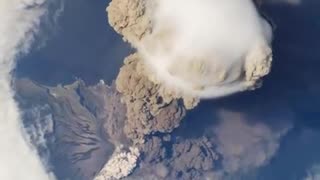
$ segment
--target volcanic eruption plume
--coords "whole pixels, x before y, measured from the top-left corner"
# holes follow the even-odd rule
[[[271,51],[269,46],[272,38],[272,33],[271,26],[258,14],[252,1],[248,0],[235,1],[231,0],[162,0],[151,3],[147,3],[147,10],[151,19],[152,28],[151,33],[147,35],[135,45],[144,58],[145,62],[158,81],[176,91],[204,98],[211,98],[228,95],[236,92],[254,88],[258,86],[260,78],[269,73],[271,58]]]
[[[149,79],[156,83],[163,84],[166,88],[179,94],[204,98],[213,98],[255,88],[261,86],[261,78],[269,73],[271,67],[272,55],[270,45],[272,38],[272,29],[269,23],[259,15],[252,0],[233,1],[229,0],[189,0],[185,1],[179,0],[163,0],[159,1],[137,0],[132,1],[120,0],[113,0],[108,9],[110,23],[118,33],[122,34],[127,41],[137,48],[147,67]]]

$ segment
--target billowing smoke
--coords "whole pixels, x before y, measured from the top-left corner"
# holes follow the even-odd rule
[[[152,27],[151,33],[147,35],[140,41],[133,45],[138,48],[155,79],[170,88],[180,93],[206,98],[212,98],[226,95],[258,87],[262,77],[269,73],[272,58],[271,55],[270,43],[272,39],[272,29],[268,22],[259,15],[254,4],[251,0],[241,0],[237,1],[229,0],[160,0],[147,2],[147,12],[150,16]]]
[[[238,175],[242,173],[244,174],[268,164],[270,160],[274,157],[278,150],[280,145],[280,141],[287,132],[292,128],[292,124],[289,122],[277,125],[276,128],[262,122],[249,122],[244,114],[225,111],[221,111],[219,117],[222,119],[214,129],[215,138],[217,143],[217,150],[222,156],[222,166],[223,168],[221,174],[230,175]]]
[[[1,145],[0,156],[0,179],[7,180],[43,180],[54,179],[53,176],[47,173],[40,160],[35,149],[31,147],[30,143],[26,141],[26,134],[22,127],[22,122],[17,104],[14,99],[14,92],[12,88],[12,80],[11,73],[14,68],[17,57],[23,53],[27,53],[34,39],[34,35],[39,29],[41,17],[46,13],[46,4],[45,0],[0,0],[0,32],[1,36],[0,43],[0,141]]]
[[[121,147],[117,147],[113,155],[112,156],[103,168],[99,173],[94,179],[95,180],[101,180],[116,179],[120,179],[125,177],[132,173],[137,164],[138,158],[140,154],[138,148],[132,147],[130,147],[128,152],[123,151]]]

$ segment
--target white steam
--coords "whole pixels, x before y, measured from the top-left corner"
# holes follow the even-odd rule
[[[272,38],[272,33],[271,26],[265,20],[261,18],[251,0],[159,0],[152,4],[150,2],[147,8],[151,18],[152,26],[152,33],[148,35],[140,42],[136,45],[139,51],[143,56],[146,63],[157,80],[160,81],[169,87],[179,91],[201,97],[208,98],[223,96],[252,88],[261,77],[267,74],[269,70],[253,76],[251,72],[270,67],[261,68],[257,66],[267,66],[264,61],[270,54],[269,46]]]
[[[47,173],[40,160],[35,149],[31,147],[30,143],[26,141],[26,134],[22,127],[22,123],[18,107],[14,99],[14,92],[11,86],[12,84],[11,72],[14,68],[15,64],[15,59],[22,53],[26,53],[29,49],[33,40],[33,36],[39,28],[41,16],[46,13],[45,4],[45,0],[1,0],[0,3],[0,65],[0,142],[1,146],[0,151],[0,180],[44,180],[53,179],[53,176]]]
[[[123,150],[121,146],[117,147],[112,156],[103,168],[99,173],[94,179],[95,180],[103,180],[120,179],[126,177],[133,172],[134,168],[136,168],[138,159],[140,155],[138,148],[134,147],[130,147],[128,152],[127,150],[127,152]]]

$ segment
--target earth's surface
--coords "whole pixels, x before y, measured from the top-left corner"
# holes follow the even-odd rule
[[[136,165],[126,179],[181,179],[185,180],[194,179],[271,180],[320,180],[320,70],[320,0],[302,0],[297,4],[290,2],[276,2],[262,3],[260,11],[274,25],[274,38],[273,45],[274,59],[271,73],[264,79],[264,84],[260,89],[213,100],[203,100],[193,110],[188,110],[188,103],[173,99],[168,102],[157,93],[158,88],[146,83],[140,86],[135,84],[146,81],[139,75],[132,73],[137,67],[132,65],[137,57],[133,55],[128,58],[127,64],[123,66],[123,60],[134,51],[112,28],[108,23],[105,9],[110,2],[106,0],[63,0],[63,10],[53,28],[44,28],[44,34],[49,37],[42,47],[40,40],[30,53],[19,60],[14,73],[16,77],[15,86],[17,93],[16,98],[23,113],[24,126],[31,134],[35,133],[33,141],[37,145],[39,153],[59,180],[91,180],[101,171],[110,158],[120,151],[131,153],[133,144],[141,144],[138,157],[135,161]],[[46,140],[39,143],[39,138]],[[126,91],[128,85],[131,89]]]

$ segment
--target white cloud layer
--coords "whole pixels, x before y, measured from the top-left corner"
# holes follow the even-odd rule
[[[41,18],[46,12],[45,0],[1,0],[0,3],[0,65],[0,145],[0,180],[44,180],[55,179],[51,174],[46,172],[36,151],[26,140],[26,134],[22,126],[22,122],[17,104],[14,99],[14,92],[12,88],[12,80],[11,73],[14,68],[16,59],[23,53],[27,53],[33,41],[34,35],[39,29],[40,22]]]
[[[148,10],[150,14],[153,28],[151,35],[147,35],[143,40],[136,45],[139,51],[143,56],[156,78],[167,86],[184,92],[185,93],[207,98],[223,96],[252,88],[258,79],[269,72],[271,51],[269,46],[272,38],[272,34],[271,25],[260,16],[251,0],[160,0],[158,1],[151,1],[156,3],[148,5]]]
[[[320,178],[320,164],[316,164],[314,165],[308,170],[307,175],[303,180],[319,180]]]
[[[25,123],[25,127],[27,134],[27,139],[32,145],[36,147],[39,151],[40,156],[43,163],[46,166],[47,170],[50,170],[50,151],[48,146],[47,145],[47,136],[51,135],[53,133],[54,129],[54,122],[52,118],[52,114],[46,113],[46,111],[48,111],[50,107],[46,104],[47,105],[38,106],[34,106],[30,109],[26,110],[24,110],[23,115],[24,118],[27,118],[27,123]]]

